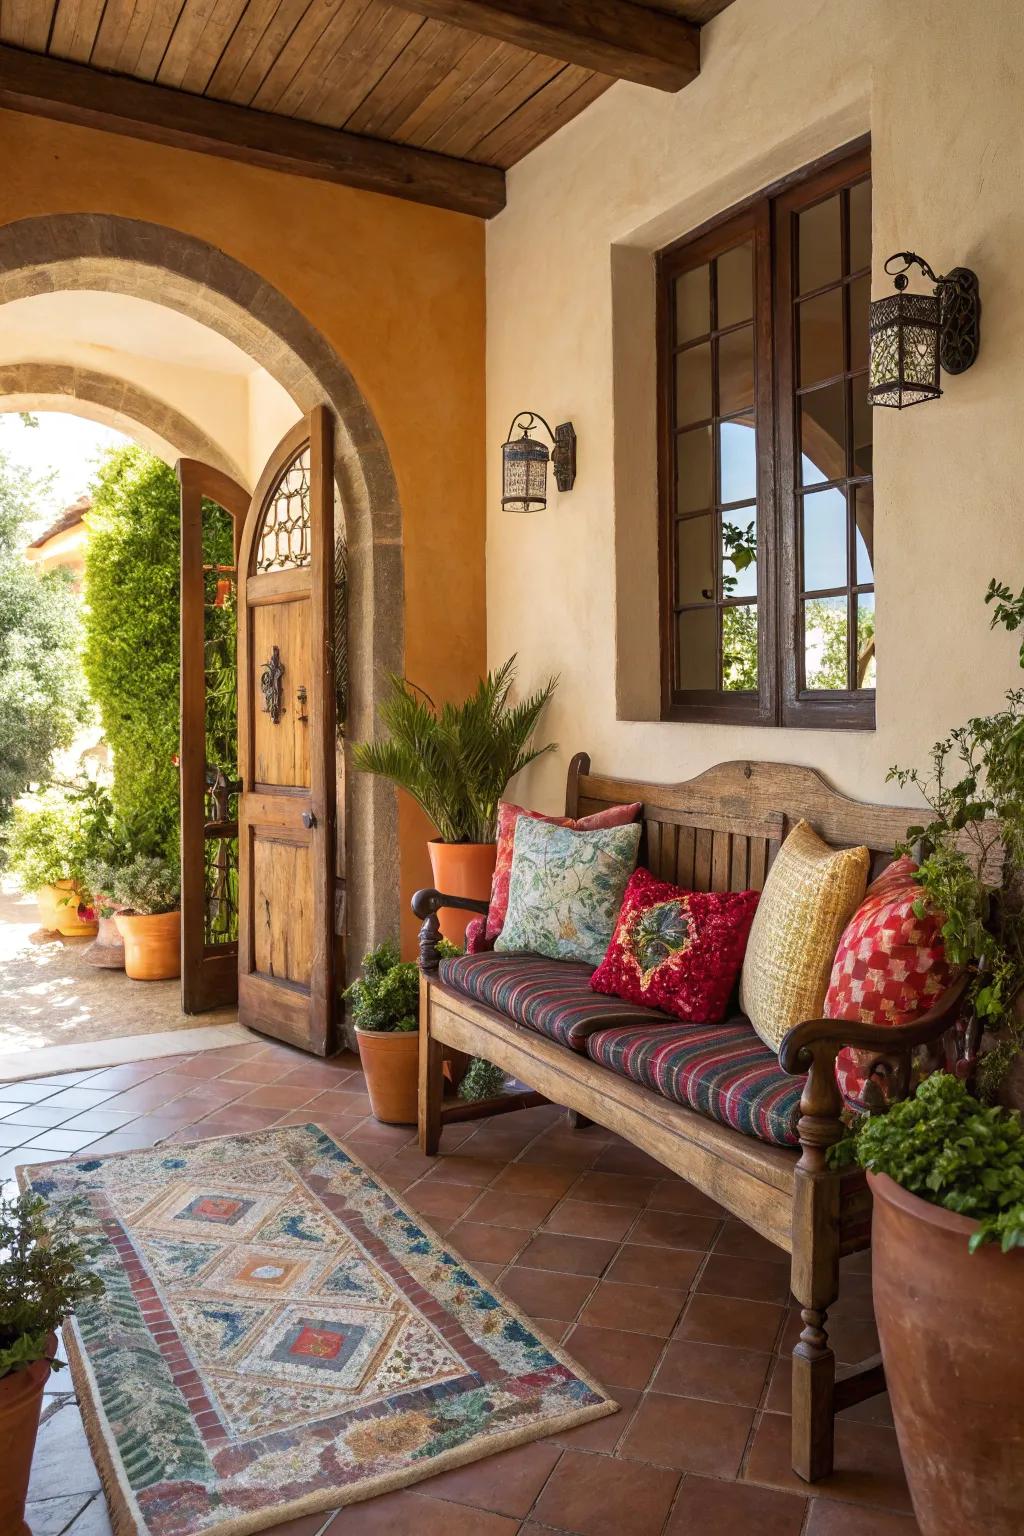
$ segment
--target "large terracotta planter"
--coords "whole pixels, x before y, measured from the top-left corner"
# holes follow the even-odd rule
[[[101,917],[98,920],[97,936],[93,943],[87,947],[83,954],[83,959],[92,966],[123,971],[125,967],[125,948],[124,941],[117,927],[115,916]]]
[[[967,1242],[978,1224],[910,1194],[885,1175],[867,1175],[873,1194],[873,1291],[878,1328],[897,1435],[921,1536],[1021,1536],[1024,1506],[1024,1250],[1003,1254],[997,1246],[987,1246],[970,1255]]]
[[[364,1031],[356,1027],[355,1032],[372,1112],[375,1118],[387,1124],[415,1124],[417,1120],[419,1031],[401,1032]]]
[[[428,845],[435,888],[445,894],[470,898],[485,902],[489,901],[496,858],[496,844],[467,844],[430,841]],[[441,908],[438,914],[442,936],[458,946],[464,945],[466,927],[475,914],[454,908]]]
[[[181,962],[180,955],[180,912],[149,915],[133,915],[117,914],[114,920],[124,942],[126,975],[131,979],[146,980],[170,979],[180,975]]]
[[[0,1491],[0,1531],[5,1536],[32,1536],[24,1517],[25,1506],[45,1384],[50,1374],[50,1359],[45,1359],[0,1378]],[[47,1353],[51,1358],[56,1352],[56,1337],[51,1335],[47,1345]]]

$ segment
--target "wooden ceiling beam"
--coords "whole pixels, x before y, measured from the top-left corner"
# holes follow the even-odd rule
[[[675,93],[698,76],[700,59],[699,28],[685,19],[626,0],[394,0],[401,7],[431,18],[439,19],[602,74]]]
[[[499,212],[505,204],[504,172],[492,167],[226,103],[0,45],[0,107],[212,155],[308,178],[354,187],[487,218]]]

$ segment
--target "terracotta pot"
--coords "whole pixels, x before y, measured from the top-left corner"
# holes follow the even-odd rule
[[[141,980],[163,980],[179,976],[181,967],[180,946],[180,911],[150,915],[131,915],[117,914],[114,920],[124,943],[126,973],[129,978]]]
[[[873,1286],[875,1309],[896,1431],[921,1536],[1020,1536],[1024,1491],[1024,1251],[1003,1252],[989,1245],[970,1255],[967,1244],[978,1223],[911,1195],[887,1176],[868,1174],[873,1196]]]
[[[40,927],[49,932],[58,932],[57,905],[60,893],[56,885],[47,885],[39,888],[35,893]]]
[[[57,892],[55,910],[57,929],[63,937],[85,937],[96,936],[98,925],[95,919],[84,920],[79,918],[78,905],[80,898],[80,888],[77,881],[71,879],[58,882],[53,889]]]
[[[383,1123],[407,1125],[417,1123],[419,1032],[385,1032],[365,1031],[356,1027],[355,1032],[373,1116]]]
[[[467,897],[485,902],[489,901],[496,858],[496,844],[455,844],[432,840],[428,844],[435,889],[449,895]],[[464,945],[466,927],[475,914],[454,908],[441,908],[438,913],[442,935],[458,946]]]
[[[114,916],[104,917],[98,918],[98,930],[96,939],[84,950],[83,959],[94,967],[121,970],[125,970],[125,946]]]
[[[45,1384],[50,1374],[49,1359],[44,1359],[0,1378],[0,1467],[4,1468],[0,1481],[0,1531],[6,1536],[31,1536],[30,1528],[24,1520],[25,1506]],[[48,1356],[56,1354],[56,1337],[51,1335],[47,1344]]]

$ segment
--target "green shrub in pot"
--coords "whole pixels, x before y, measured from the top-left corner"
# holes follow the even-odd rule
[[[114,871],[112,896],[118,910],[140,916],[152,916],[177,911],[180,901],[180,873],[177,865],[157,855],[139,854]]]

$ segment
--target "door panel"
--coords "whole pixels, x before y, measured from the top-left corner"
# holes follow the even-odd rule
[[[237,995],[237,939],[222,936],[231,931],[237,897],[237,824],[232,811],[236,785],[222,773],[214,774],[207,762],[207,676],[206,657],[208,586],[216,590],[215,602],[225,598],[234,585],[235,570],[206,572],[203,549],[203,502],[213,502],[232,517],[235,560],[250,502],[249,492],[220,471],[197,460],[183,459],[176,466],[181,490],[180,775],[182,890],[182,1010],[190,1015],[235,1002]]]
[[[240,550],[238,604],[240,828],[239,1018],[248,1026],[322,1055],[334,1048],[335,972],[334,915],[335,845],[335,701],[333,671],[333,551],[332,420],[325,408],[318,408],[283,439],[264,472],[252,501]]]

